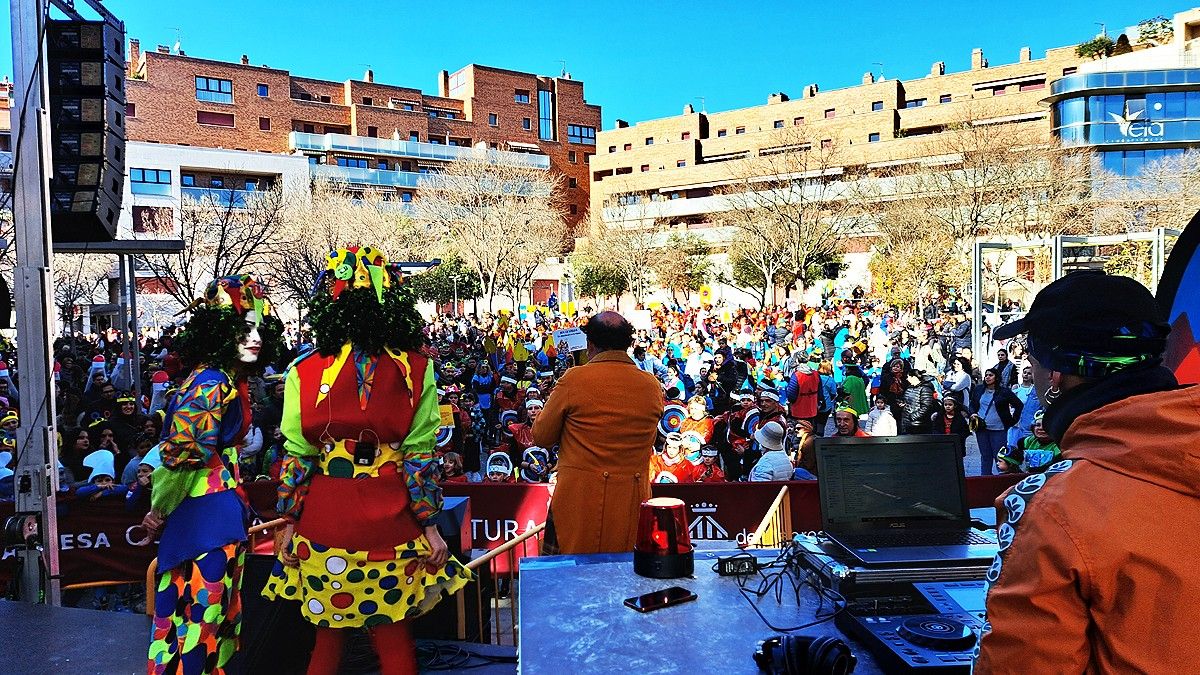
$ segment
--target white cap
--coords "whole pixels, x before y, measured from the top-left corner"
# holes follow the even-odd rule
[[[146,456],[140,459],[139,464],[145,464],[151,466],[153,470],[158,468],[162,465],[160,450],[161,444],[155,444],[146,454]]]
[[[768,450],[783,450],[784,444],[785,432],[783,428],[778,422],[770,421],[765,424],[756,431],[754,435],[755,440],[764,448]]]

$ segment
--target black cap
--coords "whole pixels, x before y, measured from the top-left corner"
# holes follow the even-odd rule
[[[1160,339],[1169,331],[1155,298],[1147,288],[1129,277],[1109,275],[1101,271],[1075,271],[1053,282],[1039,292],[1025,317],[995,328],[993,339],[1002,340],[1027,332],[1033,337],[1052,345],[1073,346],[1085,349],[1105,349],[1111,347],[1115,336],[1129,334],[1150,337],[1144,333],[1148,329]]]

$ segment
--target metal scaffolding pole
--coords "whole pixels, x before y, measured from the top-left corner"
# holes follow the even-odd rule
[[[981,331],[983,294],[983,256],[984,242],[976,240],[973,247],[972,292],[972,313],[971,317],[972,357],[977,364],[981,364],[982,352],[982,335]]]
[[[131,334],[129,346],[129,358],[128,362],[132,371],[132,382],[131,389],[140,406],[141,388],[140,324],[137,309],[137,287],[136,260],[133,255],[126,255],[126,268],[128,276],[128,309],[129,323],[128,327]]]
[[[13,210],[16,254],[14,285],[19,356],[19,389],[21,396],[21,420],[17,435],[17,460],[15,477],[16,515],[37,517],[40,548],[18,550],[20,600],[59,605],[59,569],[55,493],[57,487],[55,411],[51,333],[53,329],[51,278],[52,257],[49,204],[49,173],[51,166],[49,147],[48,90],[44,70],[44,30],[48,9],[44,0],[11,0],[12,45],[16,103],[11,112],[15,158]]]

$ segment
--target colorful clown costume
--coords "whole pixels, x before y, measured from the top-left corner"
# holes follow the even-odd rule
[[[160,540],[154,616],[148,666],[148,673],[222,673],[238,647],[241,617],[240,588],[245,552],[246,505],[237,488],[239,483],[237,451],[252,420],[246,381],[237,381],[221,370],[199,367],[187,378],[169,407],[160,449],[162,465],[153,474],[152,508],[166,519]]]
[[[440,568],[418,562],[431,551],[423,529],[441,509],[442,495],[433,478],[438,474],[433,450],[440,419],[432,362],[416,352],[387,350],[379,356],[369,355],[345,345],[338,354],[325,356],[315,351],[295,362],[287,373],[282,430],[288,455],[281,476],[279,512],[296,520],[292,549],[299,561],[299,569],[278,563],[264,591],[265,597],[299,600],[304,617],[317,626],[331,628],[370,627],[399,622],[423,614],[435,605],[443,592],[454,593],[468,582],[471,574],[452,557]]]

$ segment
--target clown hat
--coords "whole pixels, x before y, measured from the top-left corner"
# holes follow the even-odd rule
[[[86,456],[83,461],[83,465],[91,470],[88,479],[89,481],[101,476],[115,477],[115,472],[114,457],[112,453],[106,450],[97,450]]]
[[[153,469],[159,468],[162,464],[160,450],[161,444],[156,444],[147,452],[146,456],[140,459],[139,464],[144,464],[148,465]]]

